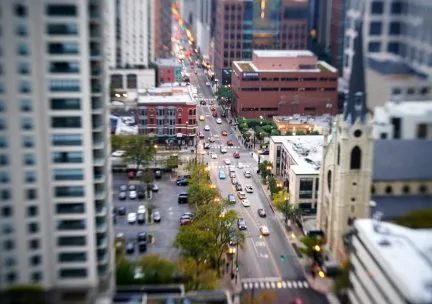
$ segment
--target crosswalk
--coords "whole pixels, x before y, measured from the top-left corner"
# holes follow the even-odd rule
[[[231,166],[235,166],[233,165],[223,165],[213,164],[209,164],[208,167],[212,169],[227,169]],[[250,168],[256,168],[256,169],[259,167],[248,164],[243,164],[243,169]]]
[[[234,149],[238,150],[241,149],[241,146],[233,146],[217,145],[210,145],[210,148],[215,149],[220,149],[220,147],[226,147],[228,149]]]
[[[305,280],[284,280],[276,278],[270,279],[262,278],[264,279],[243,279],[241,282],[242,288],[243,290],[260,289],[300,289],[309,288],[309,283]]]

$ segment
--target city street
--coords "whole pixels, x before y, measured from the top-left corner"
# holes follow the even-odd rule
[[[159,187],[159,191],[155,193],[150,201],[142,200],[143,201],[127,199],[123,201],[119,201],[117,196],[119,191],[119,186],[123,184],[129,184],[125,174],[113,174],[114,207],[125,206],[127,211],[125,216],[117,216],[117,222],[114,226],[115,234],[124,233],[127,240],[134,240],[139,232],[146,232],[155,236],[154,243],[149,244],[146,254],[159,254],[163,257],[170,259],[175,259],[178,255],[178,250],[173,248],[172,244],[178,231],[179,225],[179,219],[182,214],[188,210],[187,205],[178,205],[178,194],[187,191],[186,187],[182,187],[176,186],[175,181],[170,180],[169,174],[165,173],[161,180],[154,180]],[[152,224],[146,223],[142,225],[136,224],[131,225],[127,223],[127,214],[130,212],[136,212],[139,205],[154,206],[161,214],[161,222]],[[135,254],[126,256],[133,260],[138,259],[140,255],[136,249]]]

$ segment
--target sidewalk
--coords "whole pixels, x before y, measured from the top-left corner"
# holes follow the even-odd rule
[[[329,303],[334,304],[339,304],[339,300],[337,298],[333,293],[332,288],[333,284],[333,280],[326,277],[322,278],[317,277],[313,278],[311,274],[311,262],[309,258],[305,257],[297,257],[300,263],[303,267],[304,273],[307,279],[310,286],[314,289],[326,295]],[[294,247],[300,248],[304,246],[300,240],[304,235],[303,233],[295,224],[287,225],[284,222],[284,218],[283,214],[279,211],[273,208],[271,203],[270,192],[267,188],[267,185],[263,184],[260,178],[259,182],[268,200],[269,205],[272,210],[279,219],[278,223],[279,223],[282,229],[285,233],[287,238],[293,246],[295,252],[296,251]]]

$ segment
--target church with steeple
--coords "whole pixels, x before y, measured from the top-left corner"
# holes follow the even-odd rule
[[[318,211],[317,218],[319,229],[325,232],[327,248],[336,259],[343,262],[347,257],[343,239],[352,229],[353,221],[357,218],[370,218],[370,202],[373,165],[374,143],[372,130],[373,126],[372,116],[367,112],[366,99],[362,30],[362,26],[360,22],[357,26],[357,36],[354,42],[354,52],[351,74],[349,82],[349,90],[346,96],[343,114],[337,116],[330,132],[324,136],[323,157],[321,165],[319,183]]]

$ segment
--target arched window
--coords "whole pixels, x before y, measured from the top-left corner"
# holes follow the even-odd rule
[[[337,165],[340,165],[340,144],[338,144],[337,151]]]
[[[189,109],[189,115],[193,115],[193,110],[191,109]]]
[[[428,189],[426,185],[420,185],[419,190],[420,194],[426,194],[428,191]]]
[[[359,147],[357,146],[356,146],[352,149],[351,154],[350,165],[350,169],[361,169],[361,151]]]
[[[371,194],[374,195],[376,191],[375,187],[373,185],[371,188]]]
[[[391,186],[389,184],[385,189],[386,194],[392,194],[393,190]]]
[[[331,182],[332,177],[332,173],[331,170],[328,170],[327,177],[327,181],[328,191],[331,192],[332,180]]]
[[[409,194],[410,192],[410,187],[407,185],[405,185],[402,190],[404,194]]]

